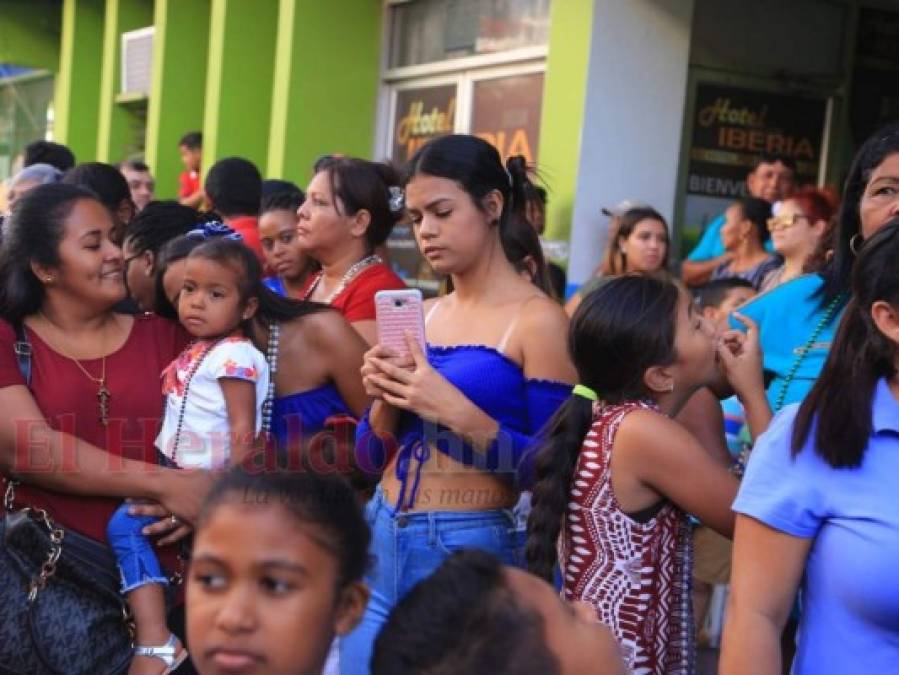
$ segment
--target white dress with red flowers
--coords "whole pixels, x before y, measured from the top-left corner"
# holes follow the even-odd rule
[[[186,468],[219,468],[228,464],[233,440],[231,434],[225,401],[219,379],[234,378],[255,383],[256,406],[255,434],[260,433],[262,418],[261,413],[269,382],[269,369],[264,355],[254,347],[251,341],[243,337],[232,336],[216,342],[212,340],[198,340],[186,348],[162,373],[162,393],[166,397],[164,418],[161,429],[156,439],[156,447],[179,466]],[[183,410],[180,434],[177,425]],[[184,405],[185,386],[188,399]]]

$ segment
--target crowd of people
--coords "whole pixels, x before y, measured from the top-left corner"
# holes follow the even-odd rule
[[[178,200],[156,201],[151,168],[139,161],[77,163],[67,147],[43,141],[28,146],[23,168],[8,184],[0,257],[0,460],[5,492],[0,551],[0,671],[20,673],[319,673],[355,675],[694,673],[698,635],[715,585],[730,584],[719,673],[891,672],[899,661],[899,594],[893,581],[899,521],[893,498],[899,416],[899,123],[878,131],[859,148],[842,193],[797,184],[791,158],[762,155],[746,179],[747,193],[713,220],[676,275],[669,224],[653,206],[629,200],[612,209],[605,256],[592,278],[568,299],[540,247],[547,194],[521,156],[503,161],[494,146],[472,135],[447,135],[430,140],[402,167],[334,154],[316,161],[308,186],[262,177],[254,163],[238,156],[217,160],[202,175],[202,134],[182,137]],[[407,288],[390,264],[386,238],[405,221],[445,289],[421,304],[422,342],[407,331],[404,350],[382,342],[376,295]]]

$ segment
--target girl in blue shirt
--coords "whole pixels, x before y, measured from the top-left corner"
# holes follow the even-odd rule
[[[899,584],[894,570],[899,566],[899,504],[894,497],[899,486],[899,294],[899,270],[895,264],[899,251],[899,123],[870,138],[860,151],[848,181],[838,246],[859,253],[851,284],[852,296],[823,369],[803,404],[785,409],[757,442],[734,508],[737,515],[732,583],[722,657],[722,673],[767,675],[781,672],[780,635],[800,586],[802,610],[793,674],[894,672],[899,661]],[[846,263],[838,247],[836,264]]]

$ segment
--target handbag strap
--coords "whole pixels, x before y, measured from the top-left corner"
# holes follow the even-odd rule
[[[32,347],[28,339],[23,321],[19,320],[13,323],[13,327],[16,335],[16,341],[13,346],[16,359],[22,376],[26,386],[30,388],[32,376]]]
[[[21,374],[26,386],[30,389],[32,377],[32,348],[25,331],[24,324],[20,319],[11,323],[15,333],[16,339],[13,345],[14,354]],[[14,509],[14,490],[16,482],[9,476],[5,477],[6,486],[3,501],[4,507],[8,512]]]

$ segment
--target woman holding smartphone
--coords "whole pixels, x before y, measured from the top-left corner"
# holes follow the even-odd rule
[[[384,468],[383,477],[365,513],[373,532],[372,549],[373,564],[366,578],[373,594],[361,625],[341,642],[341,673],[367,673],[373,641],[392,608],[412,586],[432,572],[455,550],[475,547],[492,553],[507,564],[521,564],[519,538],[512,512],[522,485],[527,486],[533,437],[569,393],[576,374],[566,352],[567,319],[560,307],[520,274],[505,256],[500,236],[515,218],[522,217],[529,183],[522,158],[512,158],[505,169],[494,146],[473,136],[453,135],[437,138],[421,148],[410,162],[405,182],[405,202],[419,247],[438,274],[451,276],[454,292],[424,304],[426,349],[409,339],[410,356],[404,357],[379,344],[367,352],[362,370],[364,386],[374,401],[357,432],[357,460]]]

